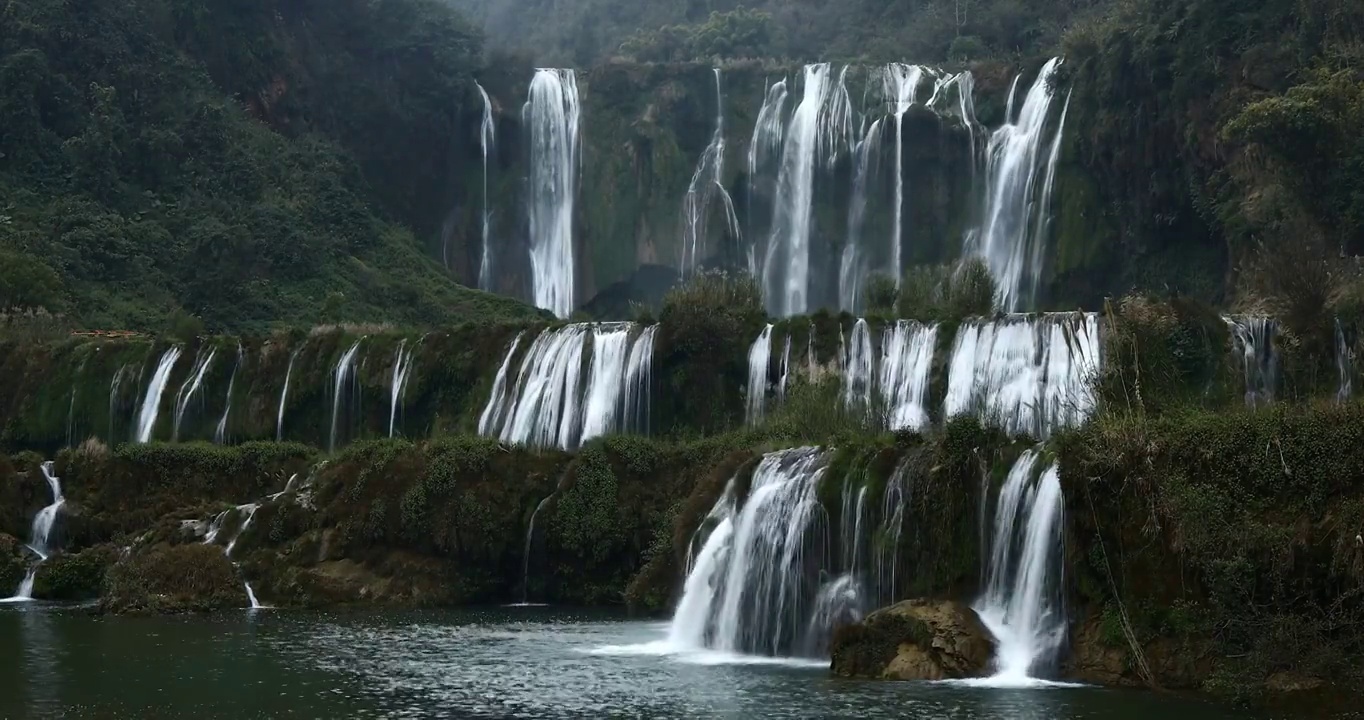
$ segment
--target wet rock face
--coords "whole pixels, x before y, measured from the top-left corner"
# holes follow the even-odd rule
[[[983,676],[987,673],[993,650],[990,635],[974,611],[963,603],[943,600],[916,599],[905,601],[872,613],[861,623],[840,628],[835,634],[832,647],[832,670],[837,676],[905,680],[934,680]]]

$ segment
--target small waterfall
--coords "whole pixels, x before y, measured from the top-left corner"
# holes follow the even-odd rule
[[[785,136],[782,163],[779,173],[772,226],[762,270],[765,300],[771,314],[783,317],[801,314],[809,310],[809,271],[810,231],[816,166],[821,147],[833,148],[825,154],[831,157],[836,151],[836,139],[846,128],[848,105],[843,73],[835,80],[828,62],[805,66],[803,97],[793,114]]]
[[[876,570],[876,586],[879,591],[877,602],[881,605],[891,604],[898,599],[897,591],[899,546],[905,520],[905,511],[911,500],[911,488],[909,478],[909,463],[903,460],[895,469],[886,484],[882,499],[882,524],[874,554],[874,562]]]
[[[235,379],[242,363],[243,357],[243,349],[239,342],[237,349],[237,355],[229,381],[223,413],[216,427],[214,441],[218,444],[225,444],[227,437],[227,430],[235,383]]]
[[[593,329],[592,354],[582,422],[581,442],[603,435],[618,427],[621,404],[621,393],[624,387],[631,325],[627,323],[598,324]]]
[[[865,222],[870,182],[879,157],[882,127],[880,118],[872,122],[866,134],[854,149],[855,167],[846,241],[841,255],[839,280],[840,308],[846,312],[855,313],[861,311],[862,297],[862,284],[866,271],[866,262],[861,246],[861,233]]]
[[[182,420],[189,403],[202,387],[203,378],[216,355],[216,349],[211,347],[205,356],[202,349],[196,355],[195,363],[189,375],[177,393],[175,402],[172,441],[179,441],[179,436]]]
[[[653,344],[657,326],[645,328],[630,342],[637,326],[632,323],[579,323],[544,330],[525,351],[514,388],[507,392],[507,379],[521,336],[512,343],[498,371],[488,402],[480,415],[479,433],[514,444],[572,449],[594,437],[621,431],[647,430]],[[592,353],[585,386],[582,390],[585,357],[589,347]]]
[[[392,374],[390,396],[390,411],[389,438],[395,437],[396,429],[396,416],[406,388],[412,363],[412,352],[407,346],[407,339],[402,339],[395,354]]]
[[[54,501],[40,510],[35,516],[32,524],[29,548],[40,557],[40,561],[29,568],[17,591],[10,601],[21,601],[31,599],[33,586],[38,566],[49,557],[52,551],[50,544],[51,534],[59,511],[65,502],[60,483],[60,479],[53,474],[54,462],[46,461],[41,464],[41,471],[49,486]]]
[[[846,582],[832,588],[820,582],[820,551],[823,546],[823,514],[815,491],[829,459],[828,452],[807,447],[766,454],[755,470],[748,496],[741,507],[734,507],[735,495],[726,492],[709,516],[717,521],[697,556],[668,635],[675,647],[705,647],[728,652],[781,655],[823,647],[832,628],[817,621],[838,616],[833,600],[847,595]]]
[[[146,443],[150,441],[154,432],[162,395],[169,380],[169,376],[181,354],[181,349],[178,345],[167,349],[162,356],[148,386],[139,411],[134,439],[139,443]]]
[[[506,392],[506,379],[509,368],[524,335],[526,331],[520,331],[513,339],[496,374],[488,401],[480,416],[478,427],[478,433],[485,436],[497,434],[498,430],[502,425],[504,418],[502,411],[507,407]]]
[[[1063,501],[1056,465],[1050,466],[1037,478],[1034,471],[1040,456],[1030,449],[1012,467],[997,499],[985,592],[973,607],[996,640],[995,680],[1007,684],[1027,684],[1033,673],[1047,668],[1065,639],[1066,620],[1060,592],[1061,554],[1063,523]]]
[[[652,363],[657,325],[652,325],[645,328],[633,344],[628,360],[624,390],[624,415],[620,430],[627,433],[648,434],[650,426],[652,379]]]
[[[286,375],[280,396],[277,413],[277,442],[281,442],[283,438],[283,425],[286,403],[288,396],[292,372],[299,350],[295,350],[291,355],[286,371]]]
[[[843,364],[844,404],[847,409],[866,412],[871,409],[872,395],[874,387],[874,360],[870,330],[865,319],[858,319],[854,326]]]
[[[1224,316],[1232,337],[1235,350],[1242,359],[1245,389],[1245,401],[1248,408],[1273,403],[1278,383],[1278,356],[1276,342],[1278,331],[1277,323],[1270,318],[1257,316],[1237,317]]]
[[[723,171],[725,150],[723,100],[720,69],[715,67],[716,113],[714,133],[710,142],[703,152],[689,184],[683,205],[683,231],[681,263],[679,267],[684,277],[693,274],[703,260],[706,252],[706,228],[709,217],[708,210],[713,197],[718,195],[722,204],[728,229],[736,237],[740,235],[737,216],[731,199],[723,184]]]
[[[970,413],[988,422],[997,422],[1007,433],[1044,439],[1057,429],[1077,426],[1090,416],[1096,402],[1090,383],[1101,364],[1101,346],[1097,314],[1090,313],[1066,313],[1035,316],[1009,316],[997,321],[968,321],[960,326],[952,350],[944,412],[947,418]]]
[[[886,329],[883,336],[879,391],[886,406],[889,426],[892,430],[925,428],[929,423],[927,410],[930,375],[937,338],[937,325],[926,326],[914,321],[901,320]]]
[[[138,378],[141,373],[141,367],[124,363],[119,366],[111,380],[109,392],[109,404],[108,433],[107,437],[111,440],[116,437],[116,415],[124,406],[123,400],[125,387],[129,378]]]
[[[785,403],[791,367],[790,363],[791,343],[791,338],[789,334],[785,338],[784,345],[779,374],[779,379],[777,391],[778,403]]]
[[[490,239],[490,224],[488,186],[488,167],[490,153],[495,149],[495,127],[491,100],[480,83],[474,82],[483,103],[482,122],[480,128],[480,139],[482,154],[482,197],[483,207],[481,216],[482,236],[482,243],[478,281],[479,289],[491,292],[493,279],[492,268],[492,251]],[[446,263],[447,269],[449,265],[447,257]]]
[[[895,123],[893,221],[890,242],[890,265],[888,269],[898,290],[902,282],[903,268],[902,256],[903,236],[903,197],[904,191],[903,156],[903,118],[908,109],[915,104],[917,88],[925,73],[924,67],[899,63],[893,63],[886,66],[882,72],[883,93],[891,105],[891,113]]]
[[[764,101],[758,114],[748,152],[748,186],[749,206],[752,208],[759,194],[758,183],[760,172],[767,167],[772,158],[780,156],[784,131],[783,121],[788,93],[785,79],[771,83],[764,96]],[[758,260],[758,249],[753,242],[759,235],[751,225],[753,212],[748,212],[750,225],[745,235],[750,239],[745,245],[747,268],[751,277],[762,278]]]
[[[356,355],[364,338],[354,342],[342,356],[333,372],[333,398],[329,442],[329,452],[335,451],[337,442],[338,430],[338,421],[343,398],[343,392],[348,380],[353,376]]]
[[[246,513],[246,517],[241,524],[233,538],[229,542],[225,548],[225,554],[230,558],[233,549],[241,537],[252,524],[255,515],[260,506],[260,503],[247,503],[236,508],[239,513]]]
[[[758,425],[765,415],[765,403],[768,381],[768,372],[770,360],[773,325],[768,323],[751,346],[748,355],[748,379],[746,393],[747,404],[746,421],[748,425]]]
[[[533,512],[528,525],[523,554],[523,568],[522,605],[529,605],[528,593],[529,587],[529,565],[536,518],[542,509],[549,503],[553,495],[546,497],[538,504]]]
[[[523,110],[523,125],[529,129],[530,149],[530,171],[528,186],[528,207],[533,298],[536,305],[554,312],[560,318],[567,318],[574,306],[574,258],[573,235],[574,209],[579,161],[580,104],[575,72],[570,69],[538,69],[530,85],[529,96]]]
[[[255,515],[261,504],[257,503],[247,503],[222,512],[213,518],[203,540],[203,544],[214,544],[221,533],[228,517],[235,511],[239,515],[244,513],[245,517],[230,540],[224,548],[224,553],[240,574],[240,567],[237,562],[232,561],[232,553],[238,541],[251,525]],[[248,598],[250,609],[267,609],[267,606],[260,603],[250,583],[243,577],[244,590]],[[271,496],[272,499],[287,492],[297,475],[293,475],[290,479],[284,491]]]
[[[1342,404],[1346,403],[1352,395],[1353,374],[1351,349],[1339,318],[1334,321],[1335,360],[1338,373],[1338,382],[1337,401]]]
[[[1043,164],[1039,159],[1054,93],[1052,83],[1061,60],[1056,57],[1045,64],[1027,94],[1016,120],[1013,110],[1017,78],[1011,91],[1005,124],[991,135],[987,149],[987,192],[985,197],[984,220],[974,250],[984,259],[997,283],[999,306],[1010,312],[1023,309],[1032,302],[1036,283],[1041,274],[1043,232],[1047,226],[1048,206],[1062,131],[1063,116],[1053,136],[1052,151]],[[1043,188],[1038,189],[1039,174]]]

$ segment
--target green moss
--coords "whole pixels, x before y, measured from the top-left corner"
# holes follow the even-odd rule
[[[174,546],[160,545],[135,552],[109,569],[101,609],[114,613],[162,613],[201,612],[246,607],[248,603],[242,584],[232,564],[219,547],[198,543]]]

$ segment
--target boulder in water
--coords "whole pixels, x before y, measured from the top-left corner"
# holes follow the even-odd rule
[[[913,599],[872,612],[860,623],[840,628],[835,634],[832,646],[832,670],[837,676],[907,680],[938,680],[952,678],[978,677],[986,674],[992,655],[993,647],[988,630],[982,625],[974,610],[960,602],[941,600]]]

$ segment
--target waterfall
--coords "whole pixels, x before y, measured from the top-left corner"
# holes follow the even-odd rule
[[[329,442],[329,452],[335,451],[338,432],[338,420],[343,398],[343,391],[354,370],[355,358],[363,338],[354,342],[347,351],[343,354],[333,372],[333,398]]]
[[[412,363],[412,352],[407,346],[407,339],[402,339],[395,354],[392,372],[390,396],[390,409],[389,438],[394,437],[396,429],[396,416],[406,388]]]
[[[191,400],[201,388],[204,376],[216,355],[216,349],[210,348],[206,356],[201,349],[196,355],[195,363],[189,375],[177,393],[174,410],[172,441],[178,441],[183,416]]]
[[[523,554],[523,567],[522,606],[529,605],[528,595],[529,585],[529,564],[536,518],[542,509],[549,503],[553,495],[546,497],[538,504],[533,512],[528,525]]]
[[[129,377],[135,379],[141,376],[141,365],[135,366],[125,363],[119,366],[111,380],[109,392],[109,399],[108,438],[112,441],[115,437],[116,417],[120,411],[124,409],[125,403],[121,401],[125,394],[124,389]]]
[[[679,267],[684,277],[694,273],[705,257],[706,249],[706,230],[709,206],[714,196],[718,195],[722,203],[728,229],[735,237],[739,236],[738,219],[731,199],[723,184],[723,171],[725,150],[723,100],[720,69],[715,67],[716,113],[714,134],[699,160],[684,197],[682,255]]]
[[[846,350],[843,365],[843,400],[845,408],[866,412],[871,409],[873,386],[874,359],[869,326],[865,319],[858,319],[854,326],[850,343]]]
[[[882,499],[882,525],[879,533],[880,540],[875,549],[874,560],[878,593],[877,602],[882,605],[890,604],[896,601],[900,539],[902,535],[906,508],[910,503],[912,489],[909,482],[909,462],[902,460],[886,483]]]
[[[709,516],[717,522],[706,539],[685,582],[683,594],[668,635],[673,646],[684,648],[704,647],[729,652],[782,655],[823,647],[831,628],[827,618],[842,617],[833,600],[847,595],[847,581],[834,580],[834,586],[820,582],[819,552],[823,546],[823,517],[816,491],[830,455],[817,448],[804,447],[766,454],[754,472],[748,496],[739,508],[733,494],[725,493]]]
[[[628,359],[624,392],[624,415],[621,425],[621,430],[627,433],[648,434],[651,408],[652,374],[652,364],[655,338],[658,326],[652,325],[645,328],[634,342]]]
[[[774,325],[768,323],[751,346],[748,355],[748,378],[746,392],[747,407],[746,414],[747,425],[758,425],[764,416],[771,348],[771,337]]]
[[[159,410],[160,401],[172,370],[181,353],[180,346],[172,346],[163,353],[148,386],[139,411],[134,438],[137,443],[147,443],[152,439]]]
[[[788,333],[784,341],[784,347],[781,361],[777,391],[778,402],[781,403],[785,401],[787,392],[790,372],[790,367],[791,339]]]
[[[578,323],[545,330],[536,337],[524,354],[514,387],[507,391],[507,380],[520,339],[519,335],[512,343],[499,368],[488,402],[480,415],[479,433],[514,444],[572,449],[594,437],[621,431],[647,430],[653,344],[658,326],[645,327],[631,342],[637,326],[632,323]],[[583,390],[584,360],[589,348],[591,360]]]
[[[890,430],[921,429],[929,424],[927,409],[930,376],[937,337],[937,325],[926,326],[914,321],[900,320],[885,330],[883,336],[879,391],[885,404]]]
[[[1055,430],[1079,425],[1090,416],[1096,402],[1090,384],[1101,363],[1101,346],[1097,314],[1091,313],[1060,313],[1035,316],[1008,316],[999,320],[963,322],[955,339],[949,365],[944,413],[947,418],[970,413],[988,422],[995,422],[1010,435],[1026,435],[1045,440]]]
[[[551,311],[561,318],[568,317],[574,306],[574,258],[573,235],[574,207],[579,161],[580,106],[575,72],[567,69],[538,69],[530,85],[529,96],[523,110],[523,125],[529,129],[530,147],[530,171],[528,193],[528,205],[533,298],[536,305]]]
[[[753,240],[759,236],[751,224],[754,213],[752,209],[758,193],[757,182],[760,171],[766,167],[770,159],[780,154],[784,132],[783,120],[788,93],[785,79],[771,83],[764,96],[764,100],[757,117],[747,156],[748,170],[749,221],[750,225],[746,234],[749,239],[745,246],[747,268],[750,276],[761,279],[761,270],[757,260],[758,251]]]
[[[38,566],[49,557],[52,551],[50,544],[51,534],[59,511],[65,502],[59,479],[53,474],[54,465],[53,461],[45,461],[39,466],[48,484],[54,501],[43,508],[35,515],[31,528],[30,549],[39,556],[40,561],[29,568],[16,593],[9,601],[21,601],[31,599],[33,586]]]
[[[854,156],[855,160],[854,175],[846,241],[841,255],[839,281],[840,308],[846,312],[855,313],[861,310],[862,284],[866,269],[866,263],[860,246],[862,229],[865,221],[870,181],[879,157],[881,130],[881,119],[872,122],[866,134],[855,147]]]
[[[221,533],[228,517],[235,510],[239,515],[245,513],[245,517],[230,540],[224,548],[224,554],[240,574],[240,566],[236,561],[232,561],[232,552],[241,537],[251,525],[257,511],[262,503],[246,503],[220,513],[213,518],[203,540],[203,544],[213,544]],[[250,609],[267,609],[267,606],[260,603],[250,583],[242,577],[244,591],[248,597]],[[271,496],[272,499],[286,492],[296,476],[295,474],[290,479],[284,491]]]
[[[603,435],[618,427],[621,395],[625,382],[629,338],[631,330],[630,323],[597,324],[593,329],[592,354],[582,424],[581,442]]]
[[[282,435],[283,425],[286,403],[289,391],[291,377],[293,368],[299,352],[299,350],[295,350],[291,355],[286,371],[286,375],[280,396],[277,412],[277,442],[281,442],[283,438]]]
[[[793,114],[785,136],[782,161],[779,173],[772,226],[762,270],[765,299],[771,313],[782,317],[801,314],[809,309],[809,245],[816,160],[821,143],[832,144],[827,139],[839,135],[837,123],[843,120],[842,114],[826,109],[830,97],[839,98],[834,109],[846,102],[846,89],[841,84],[843,74],[835,84],[829,63],[805,65],[803,97]]]
[[[1348,401],[1352,394],[1353,376],[1351,350],[1339,318],[1334,321],[1335,360],[1338,373],[1338,382],[1337,401],[1342,404]]]
[[[1270,318],[1257,316],[1236,317],[1224,316],[1232,337],[1235,350],[1241,357],[1244,376],[1245,401],[1248,408],[1274,402],[1278,383],[1278,356],[1276,342],[1278,331],[1277,323]]]
[[[985,592],[973,607],[996,641],[995,677],[991,681],[1006,684],[1026,684],[1035,672],[1046,669],[1065,639],[1066,621],[1062,600],[1059,594],[1063,524],[1063,503],[1056,465],[1049,466],[1038,478],[1034,473],[1039,457],[1035,450],[1026,450],[1010,470],[996,503]]]
[[[488,170],[489,156],[495,147],[495,126],[490,98],[481,84],[474,82],[483,103],[482,122],[480,126],[480,139],[482,155],[482,197],[483,207],[481,216],[482,242],[478,280],[478,288],[485,291],[492,291],[492,252],[490,240],[490,221],[488,197]],[[448,257],[446,263],[448,269]]]
[[[985,196],[984,219],[974,250],[986,263],[996,281],[999,306],[1009,312],[1022,309],[1033,301],[1032,291],[1041,273],[1043,232],[1047,225],[1048,205],[1062,130],[1059,124],[1053,136],[1052,151],[1042,168],[1039,158],[1054,93],[1052,85],[1060,59],[1055,57],[1044,65],[1027,94],[1016,119],[1013,112],[1015,91],[1011,89],[1005,124],[991,134],[987,148],[987,191]],[[1037,191],[1039,172],[1043,177],[1043,189]]]
[[[502,412],[506,407],[506,379],[509,368],[524,335],[526,331],[520,331],[514,338],[508,349],[496,374],[488,401],[480,416],[478,427],[478,433],[485,436],[497,434],[505,418]]]
[[[900,288],[903,272],[902,254],[903,236],[902,232],[904,179],[902,166],[903,144],[903,116],[911,106],[915,104],[917,87],[926,71],[924,67],[892,62],[883,69],[882,76],[883,93],[890,103],[895,124],[894,173],[895,174],[892,231],[890,242],[890,265],[888,269],[894,280],[896,290]]]
[[[236,359],[229,380],[223,413],[216,427],[214,441],[218,444],[225,444],[227,436],[227,430],[236,376],[240,368],[243,358],[243,347],[238,343]]]

